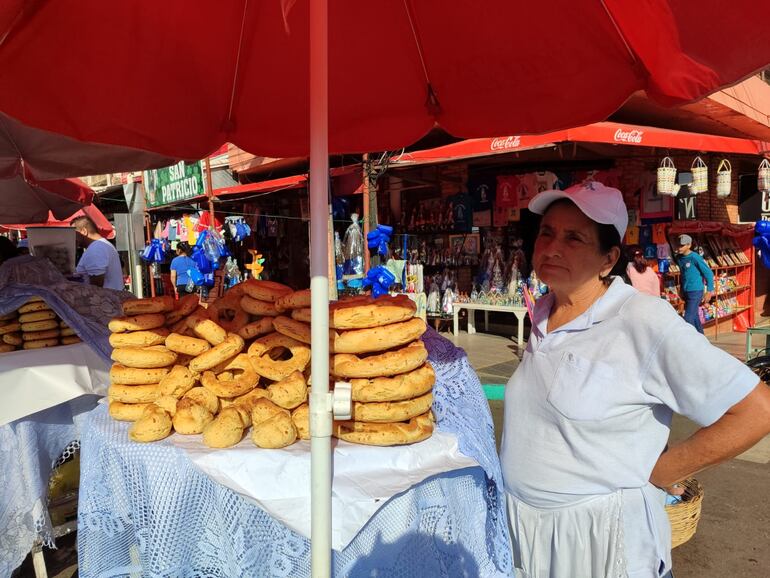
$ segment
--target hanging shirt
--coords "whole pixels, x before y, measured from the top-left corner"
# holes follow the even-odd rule
[[[519,178],[513,175],[498,176],[497,179],[495,202],[495,207],[518,207],[519,187]]]
[[[102,238],[91,242],[85,250],[77,266],[77,272],[86,275],[89,279],[89,283],[91,277],[104,275],[103,287],[108,289],[123,290],[124,286],[122,268],[117,250],[108,240]]]
[[[505,394],[505,416],[501,458],[505,489],[514,499],[540,512],[556,512],[555,524],[514,529],[514,543],[525,541],[535,534],[539,544],[559,542],[559,549],[543,548],[535,556],[581,560],[586,550],[582,544],[593,529],[569,521],[590,518],[578,514],[596,498],[621,493],[625,558],[629,577],[655,578],[660,567],[670,569],[670,525],[664,509],[664,493],[649,484],[650,474],[667,442],[673,412],[684,415],[704,427],[712,424],[756,387],[759,378],[735,358],[710,344],[706,338],[685,322],[667,302],[642,294],[617,277],[603,296],[578,318],[550,332],[547,326],[554,295],[546,295],[535,303],[532,333],[521,363],[508,383]]]
[[[452,203],[453,221],[454,222],[453,229],[459,232],[464,232],[471,231],[473,215],[472,210],[472,200],[471,196],[465,193],[461,193],[456,195],[451,196],[447,200]]]
[[[639,227],[631,225],[627,229],[624,241],[626,245],[635,245],[639,244],[640,240],[640,234]]]
[[[652,242],[656,244],[662,244],[667,243],[667,239],[666,230],[667,225],[664,223],[659,223],[652,226]]]
[[[495,197],[496,181],[495,177],[482,176],[480,177],[474,177],[468,180],[468,191],[473,199],[473,211],[483,211],[492,209]]]

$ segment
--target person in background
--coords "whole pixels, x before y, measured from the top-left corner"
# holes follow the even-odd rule
[[[170,268],[170,275],[171,281],[177,296],[195,292],[195,290],[190,291],[187,286],[190,280],[189,270],[198,269],[194,260],[190,257],[191,249],[188,243],[184,242],[180,242],[177,246],[176,251],[177,256],[171,261]]]
[[[677,262],[681,270],[681,290],[685,305],[684,319],[694,327],[700,334],[704,333],[699,314],[699,308],[702,303],[707,303],[711,300],[714,289],[714,275],[701,255],[696,252],[692,251],[692,237],[686,234],[681,234],[678,239],[679,244]]]
[[[11,240],[4,236],[0,235],[0,264],[19,255],[16,247]]]
[[[660,287],[660,281],[658,275],[648,264],[643,251],[640,247],[635,247],[632,252],[631,259],[627,265],[626,272],[631,285],[639,291],[659,298],[661,294]]]
[[[29,243],[27,238],[19,240],[17,244],[17,251],[19,256],[28,255],[30,254],[29,247]]]
[[[562,190],[541,191],[527,206],[532,213],[542,215],[532,261],[538,276],[549,288],[549,293],[536,301],[532,317],[532,329],[524,356],[505,389],[503,436],[500,456],[508,507],[516,575],[537,578],[658,578],[671,574],[671,526],[664,508],[667,494],[682,495],[681,481],[739,454],[770,433],[770,389],[738,359],[713,346],[663,300],[643,294],[609,274],[621,255],[621,241],[628,225],[628,213],[621,192],[595,181]],[[702,426],[690,438],[667,447],[673,413],[682,414]]]
[[[114,245],[101,235],[97,227],[91,219],[85,216],[81,216],[72,220],[70,224],[77,232],[77,245],[86,248],[76,267],[76,272],[85,275],[89,284],[113,290],[124,290],[124,283],[119,255]]]

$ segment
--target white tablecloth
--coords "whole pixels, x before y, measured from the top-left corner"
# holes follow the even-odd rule
[[[73,345],[35,350],[13,352],[0,355],[0,426],[88,394],[106,395],[109,384],[109,364],[90,347],[85,342]]]

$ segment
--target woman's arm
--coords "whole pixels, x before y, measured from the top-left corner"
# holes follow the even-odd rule
[[[685,441],[671,447],[661,455],[652,472],[650,479],[652,484],[661,488],[667,488],[703,470],[732,458],[749,449],[770,432],[770,387],[760,382],[744,399],[733,406],[715,423],[699,430]]]
[[[170,277],[171,283],[174,289],[175,293],[177,292],[177,283],[176,285],[177,277],[177,272],[173,267],[170,271]]]

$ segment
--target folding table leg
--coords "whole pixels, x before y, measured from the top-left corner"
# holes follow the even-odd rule
[[[475,329],[475,309],[468,309],[468,334],[475,334],[476,330]]]

